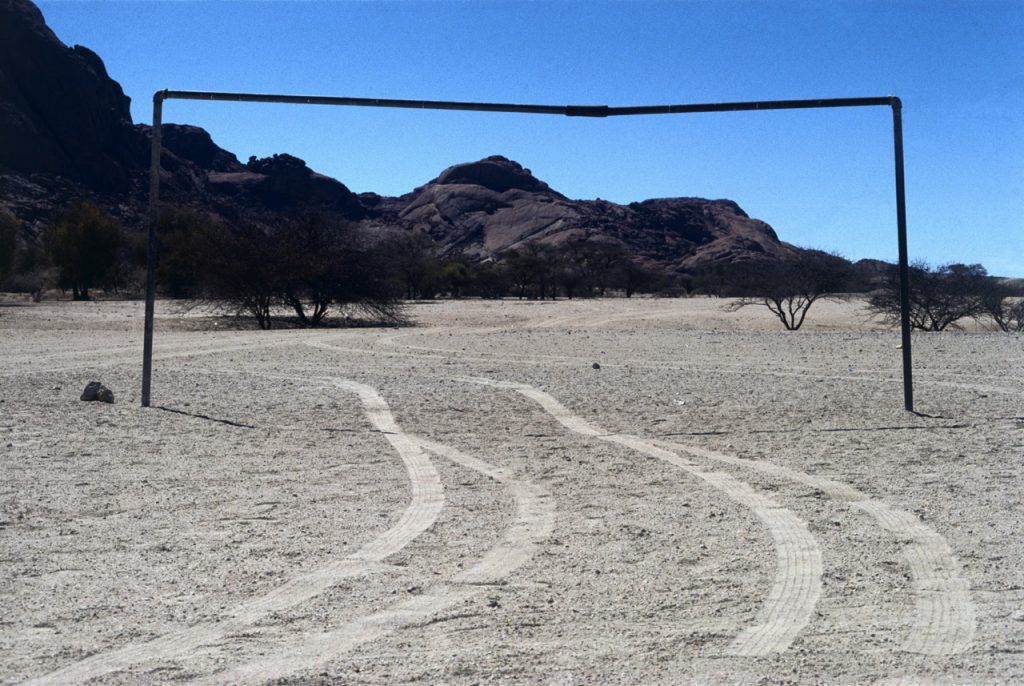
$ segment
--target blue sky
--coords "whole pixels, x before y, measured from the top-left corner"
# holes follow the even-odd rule
[[[910,257],[936,262],[982,262],[994,274],[1024,277],[1024,3],[1019,1],[827,2],[786,1],[648,2],[346,1],[228,2],[47,0],[38,2],[49,24],[66,44],[84,44],[97,52],[131,98],[135,121],[150,121],[152,92],[161,88],[559,104],[664,104],[742,100],[899,95],[904,103]],[[783,240],[848,256],[896,260],[891,114],[888,108],[681,115],[596,120],[541,116],[171,101],[165,105],[165,121],[199,125],[241,159],[287,151],[358,191],[403,194],[451,165],[498,153],[515,159],[567,196],[627,202],[651,197],[690,196],[735,199],[750,215],[770,222]]]

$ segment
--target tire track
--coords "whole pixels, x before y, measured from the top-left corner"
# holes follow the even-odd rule
[[[573,414],[550,395],[531,386],[476,378],[462,380],[516,391],[537,403],[563,426],[576,433],[624,446],[678,467],[726,494],[729,498],[751,510],[767,527],[774,541],[777,553],[777,569],[775,581],[758,615],[758,623],[742,631],[728,648],[728,654],[740,656],[759,656],[785,651],[809,622],[821,592],[823,566],[821,553],[816,540],[809,531],[805,522],[767,497],[754,491],[749,485],[725,473],[706,471],[677,454],[636,436],[608,432]]]
[[[141,644],[131,645],[106,653],[96,655],[25,683],[34,684],[55,684],[78,683],[144,662],[176,657],[231,633],[242,631],[269,614],[287,609],[322,593],[343,579],[375,571],[384,559],[400,550],[434,524],[444,505],[443,487],[439,475],[418,441],[400,430],[383,398],[371,387],[350,381],[330,379],[337,387],[357,394],[373,427],[384,436],[400,456],[409,476],[412,490],[411,502],[395,525],[351,555],[295,578],[263,596],[241,603],[225,621],[188,627]]]
[[[469,599],[482,591],[481,587],[499,583],[532,558],[538,545],[550,536],[554,528],[554,502],[543,488],[531,482],[517,479],[507,470],[494,466],[451,447],[423,438],[409,436],[411,440],[430,452],[485,475],[503,484],[511,492],[516,504],[516,517],[500,542],[492,548],[472,567],[457,575],[449,582],[437,585],[419,596],[409,599],[330,631],[303,634],[283,644],[277,642],[272,653],[262,655],[257,659],[228,669],[195,682],[199,684],[249,684],[283,678],[302,671],[317,668],[361,644],[376,640],[403,628],[428,622],[439,612]]]
[[[969,585],[963,577],[961,568],[945,539],[914,515],[872,499],[866,494],[845,484],[769,463],[735,457],[700,448],[659,440],[660,444],[708,459],[753,469],[819,489],[833,499],[847,503],[873,517],[878,525],[898,538],[911,541],[903,551],[910,570],[915,599],[915,608],[913,624],[901,647],[902,651],[937,656],[964,653],[970,649],[976,630],[975,608],[971,599]]]

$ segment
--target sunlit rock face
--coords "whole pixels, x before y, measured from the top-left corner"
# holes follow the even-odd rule
[[[520,164],[497,155],[479,161],[451,166],[434,179],[400,198],[373,198],[373,207],[391,214],[411,229],[427,232],[445,252],[485,258],[532,241],[558,245],[569,241],[585,239],[618,245],[649,262],[667,268],[686,268],[706,263],[791,255],[793,248],[780,241],[772,228],[762,221],[751,219],[734,201],[693,198],[654,199],[622,205],[603,200],[571,200],[531,174]]]

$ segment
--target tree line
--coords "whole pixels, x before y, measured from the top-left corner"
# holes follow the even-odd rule
[[[277,322],[309,327],[325,325],[332,315],[391,323],[404,322],[403,301],[444,297],[551,299],[651,293],[662,296],[701,295],[735,298],[730,307],[766,306],[787,330],[799,330],[815,302],[865,292],[870,309],[890,322],[899,323],[899,278],[894,264],[872,273],[832,253],[799,249],[787,258],[711,264],[694,270],[669,273],[652,269],[616,243],[582,239],[554,245],[531,242],[480,262],[439,255],[435,242],[424,233],[393,230],[374,233],[359,224],[313,213],[285,223],[253,220],[231,228],[200,212],[184,208],[165,207],[158,221],[159,260],[158,287],[162,296],[203,301],[252,317],[260,328],[270,328]],[[40,295],[45,288],[59,287],[77,300],[89,300],[94,290],[137,295],[144,281],[145,250],[143,234],[125,231],[109,213],[91,202],[79,202],[54,218],[38,243],[22,240],[19,222],[0,211],[0,288]],[[987,322],[1006,332],[1024,331],[1024,294],[989,276],[982,265],[914,263],[910,270],[910,321],[915,330],[942,331],[968,319]]]

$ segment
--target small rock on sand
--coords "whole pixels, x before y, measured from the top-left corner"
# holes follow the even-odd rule
[[[114,403],[114,396],[112,391],[100,382],[96,381],[91,381],[86,386],[80,398],[83,401],[97,401],[109,403]]]

